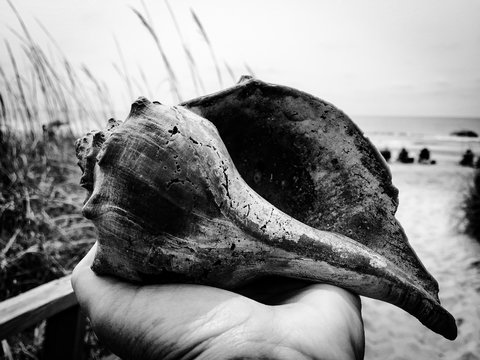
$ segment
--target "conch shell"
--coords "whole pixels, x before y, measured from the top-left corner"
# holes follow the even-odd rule
[[[75,143],[83,172],[81,183],[90,192],[82,211],[98,228],[98,248],[92,270],[99,274],[109,274],[141,283],[186,282],[211,285],[227,289],[235,289],[257,278],[272,275],[333,284],[362,295],[392,303],[416,317],[427,327],[449,339],[455,339],[457,332],[454,318],[440,305],[437,282],[426,270],[410,246],[402,228],[395,218],[398,191],[392,184],[389,169],[375,148],[348,117],[329,103],[294,89],[265,83],[255,79],[244,78],[234,87],[172,107],[140,98],[133,104],[128,118],[122,124],[111,119],[105,131],[91,132]]]

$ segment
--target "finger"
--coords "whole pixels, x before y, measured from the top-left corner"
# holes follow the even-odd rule
[[[71,283],[78,301],[81,307],[90,318],[90,313],[102,303],[98,299],[113,298],[112,293],[116,283],[120,283],[119,281],[113,278],[105,276],[98,276],[92,271],[91,266],[93,262],[97,248],[97,244],[95,243],[83,259],[77,264],[72,273]],[[128,284],[122,285],[119,286],[129,286]]]
[[[90,277],[90,273],[91,271],[90,267],[93,261],[97,246],[96,242],[89,251],[81,261],[77,264],[72,273],[71,283],[74,290],[78,298],[78,294],[83,294],[85,289],[87,289],[88,281]]]
[[[88,313],[89,306],[88,305],[88,300],[91,296],[92,288],[94,282],[96,282],[92,278],[93,273],[90,267],[93,262],[93,260],[96,250],[97,246],[96,242],[83,259],[77,264],[72,273],[71,281],[72,287],[74,291],[78,301],[82,309]]]
[[[327,284],[313,284],[304,287],[297,292],[292,292],[289,298],[284,301],[284,303],[302,303],[314,306],[319,303],[330,305],[334,305],[335,304],[351,307],[360,313],[361,309],[361,302],[359,296],[339,287]]]
[[[306,287],[290,297],[284,302],[285,308],[279,306],[277,311],[281,313],[285,309],[283,317],[296,318],[299,322],[298,326],[308,329],[310,334],[321,334],[320,338],[327,339],[332,353],[338,353],[343,354],[345,359],[359,359],[363,358],[364,348],[364,336],[363,321],[361,315],[361,302],[359,296],[341,288],[326,284],[314,284]],[[311,350],[314,348],[313,344],[317,344],[317,339],[312,344]]]
[[[247,284],[235,290],[236,293],[240,294],[263,304],[270,305],[274,305],[281,304],[287,298],[289,298],[291,293],[296,293],[307,286],[313,283],[301,280],[299,280],[276,276],[266,276]]]
[[[96,251],[97,247],[97,243],[95,243],[89,251],[81,261],[79,262],[74,270],[74,271],[85,268],[85,267],[89,267],[92,265],[93,261]]]

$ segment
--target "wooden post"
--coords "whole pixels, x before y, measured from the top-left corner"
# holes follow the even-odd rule
[[[46,360],[81,360],[85,359],[84,341],[86,322],[85,316],[82,314],[78,305],[76,305],[60,312],[47,319],[43,349],[43,358]]]

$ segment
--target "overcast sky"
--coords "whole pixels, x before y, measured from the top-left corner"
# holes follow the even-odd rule
[[[480,116],[480,0],[351,0],[347,1],[291,0],[266,1],[256,0],[229,1],[223,0],[170,0],[186,42],[194,55],[208,92],[220,89],[210,53],[190,13],[190,8],[194,9],[208,34],[222,69],[224,87],[234,83],[223,64],[228,63],[237,78],[246,71],[246,63],[260,79],[301,89],[331,102],[350,115],[409,115]],[[13,0],[37,40],[54,53],[54,48],[35,21],[40,19],[73,64],[85,64],[96,76],[109,83],[113,97],[129,104],[131,100],[113,64],[121,68],[121,60],[114,41],[116,37],[124,56],[129,74],[141,82],[140,69],[145,73],[157,100],[171,103],[165,69],[152,39],[133,12],[131,7],[144,11],[141,0]],[[165,51],[173,64],[185,99],[194,97],[195,93],[178,36],[164,1],[145,1]],[[6,1],[0,0],[0,29],[2,38],[8,39],[20,58],[20,45],[10,29],[21,30]],[[0,64],[7,68],[8,60],[5,45],[0,45]]]

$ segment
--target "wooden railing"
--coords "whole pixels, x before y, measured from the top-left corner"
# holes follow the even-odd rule
[[[43,358],[48,360],[67,359],[79,360],[84,358],[83,345],[86,321],[79,308],[70,283],[70,275],[43,285],[0,303],[0,340],[7,338],[41,322],[46,319],[45,337],[43,347]]]

